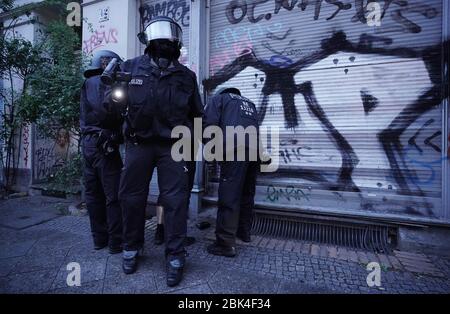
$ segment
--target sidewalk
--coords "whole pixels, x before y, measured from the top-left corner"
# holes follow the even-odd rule
[[[124,275],[121,269],[121,255],[109,255],[106,250],[96,251],[92,249],[88,216],[63,216],[63,208],[67,208],[69,202],[59,199],[34,196],[0,202],[0,293],[232,293],[450,293],[450,258],[439,257],[407,252],[397,252],[389,256],[358,252],[343,248],[330,247],[297,241],[276,239],[256,236],[250,245],[238,244],[238,256],[234,259],[212,256],[205,252],[205,246],[212,242],[214,227],[201,231],[190,225],[188,235],[196,237],[197,242],[188,248],[189,254],[184,279],[177,288],[166,287],[163,246],[153,246],[154,220],[147,221],[145,254],[136,273],[132,275]],[[382,265],[381,287],[369,288],[366,282],[367,274],[366,263],[376,261]],[[69,272],[66,268],[71,261],[81,265],[81,287],[68,287],[65,281]],[[213,222],[214,211],[210,210],[202,215],[202,220]]]

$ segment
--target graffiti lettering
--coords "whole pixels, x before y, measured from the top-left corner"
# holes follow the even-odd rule
[[[310,199],[308,195],[301,189],[293,186],[280,187],[276,187],[270,184],[267,188],[267,193],[266,191],[267,199],[271,202],[277,202],[282,198],[288,201],[288,202],[295,201],[299,201],[303,199],[307,201],[311,200]]]
[[[254,16],[256,7],[268,2],[270,0],[232,0],[226,7],[225,14],[230,24],[239,24],[246,18],[250,23],[254,24],[264,20],[270,20],[277,15],[283,10],[294,12],[296,7],[304,12],[309,6],[313,6],[314,10],[313,20],[319,20],[323,5],[332,5],[336,7],[335,11],[324,19],[328,21],[333,20],[342,11],[347,11],[352,9],[352,3],[347,3],[337,0],[274,0],[273,11]],[[437,10],[426,4],[416,5],[410,5],[407,0],[384,0],[384,4],[381,12],[381,16],[379,20],[377,18],[377,25],[385,16],[389,12],[389,16],[400,26],[403,31],[413,33],[418,33],[422,30],[421,26],[415,23],[404,15],[409,14],[419,14],[429,19],[437,17]],[[354,0],[354,6],[356,13],[351,19],[352,22],[359,22],[364,24],[368,24],[367,17],[372,18],[373,3],[378,0],[366,0],[366,5],[364,0]]]
[[[29,126],[30,125],[26,124],[24,125],[23,126],[23,144],[24,160],[24,164],[26,168],[28,166],[29,154],[30,137],[30,133]]]
[[[83,44],[83,52],[86,54],[90,54],[95,50],[101,47],[111,43],[113,44],[118,43],[118,34],[119,36],[118,30],[114,28],[110,28],[108,31],[102,30],[98,30],[94,31],[94,32],[89,39],[84,41]]]
[[[33,183],[38,183],[46,181],[53,173],[67,161],[70,143],[70,138],[69,134],[66,130],[60,129],[55,140],[45,137],[43,133],[36,129],[34,133],[34,141],[35,145],[33,163]]]
[[[190,17],[189,13],[190,9],[189,4],[186,0],[173,0],[171,1],[164,1],[158,2],[154,4],[145,4],[139,8],[140,15],[142,28],[144,28],[154,17],[159,16],[165,16],[169,17],[173,19],[177,22],[184,27],[189,27]]]

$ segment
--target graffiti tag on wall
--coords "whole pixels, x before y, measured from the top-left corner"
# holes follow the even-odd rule
[[[88,40],[83,41],[83,53],[90,54],[94,51],[108,44],[114,44],[118,43],[118,39],[119,33],[116,28],[112,28],[106,29],[102,27],[93,32],[91,36],[90,36]]]
[[[263,20],[269,21],[277,16],[282,10],[286,10],[298,15],[302,18],[305,16],[298,14],[311,7],[313,14],[313,19],[318,20],[322,18],[321,13],[323,6],[329,6],[333,7],[330,14],[324,17],[327,21],[332,20],[337,17],[340,13],[354,9],[354,14],[350,20],[353,23],[359,22],[363,24],[367,24],[366,16],[368,12],[367,5],[373,1],[355,0],[354,3],[335,0],[238,0],[233,0],[226,6],[226,17],[231,24],[237,24],[246,19],[251,23],[257,23]],[[388,15],[393,19],[404,32],[417,33],[421,31],[421,27],[411,19],[406,16],[409,14],[421,14],[428,18],[433,18],[437,16],[437,10],[430,6],[424,4],[419,7],[410,8],[408,1],[390,0],[385,0],[382,9],[381,19],[385,18],[388,11],[390,11]],[[256,13],[258,6],[266,4],[268,2],[273,2],[273,10],[265,13]]]
[[[58,136],[55,140],[45,137],[36,127],[34,143],[33,173],[33,183],[38,183],[46,181],[53,173],[67,161],[70,145],[70,137],[68,132],[62,129],[58,131]]]
[[[183,27],[188,27],[189,25],[190,17],[189,13],[190,9],[189,4],[186,0],[173,0],[169,1],[162,1],[155,3],[149,3],[142,5],[139,9],[141,20],[141,24],[144,28],[154,17],[161,16],[165,16],[169,17],[173,19]]]

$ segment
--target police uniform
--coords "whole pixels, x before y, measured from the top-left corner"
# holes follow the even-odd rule
[[[167,243],[166,253],[176,255],[184,253],[183,241],[186,233],[186,223],[189,176],[189,170],[185,161],[175,162],[171,156],[172,145],[179,139],[171,139],[172,128],[179,125],[193,126],[193,118],[202,116],[203,110],[194,73],[176,61],[165,71],[161,71],[148,55],[145,55],[124,63],[123,72],[132,72],[132,79],[129,85],[129,97],[128,114],[124,132],[126,140],[126,155],[119,195],[124,211],[124,238],[125,250],[130,251],[138,250],[144,246],[142,242],[145,222],[144,215],[150,181],[154,168],[158,168],[158,182],[160,190],[160,204],[165,208],[165,227]]]
[[[256,141],[256,146],[252,145],[247,137],[242,147],[230,146],[224,141],[224,161],[220,162],[220,175],[218,208],[216,226],[216,243],[207,250],[214,254],[214,248],[228,248],[231,250],[220,251],[218,255],[234,256],[235,236],[239,236],[248,242],[252,223],[256,179],[259,167],[258,148],[259,141]],[[206,108],[204,124],[205,128],[212,125],[219,126],[224,133],[223,137],[226,139],[226,127],[242,126],[243,128],[254,127],[257,137],[259,132],[256,106],[248,99],[241,96],[239,90],[233,88],[220,91],[211,99]],[[245,161],[238,161],[238,150],[243,150],[245,154]],[[226,157],[233,155],[234,161],[229,161]],[[256,158],[252,160],[251,150]],[[233,143],[237,143],[236,137]]]
[[[122,251],[122,221],[121,210],[118,198],[118,193],[122,161],[118,149],[113,151],[105,152],[100,145],[103,139],[109,140],[114,137],[118,142],[113,144],[118,147],[120,135],[121,121],[115,116],[110,115],[103,105],[104,95],[106,88],[101,82],[98,74],[87,78],[82,86],[80,108],[80,123],[82,135],[82,151],[85,163],[83,172],[85,189],[85,198],[91,226],[95,249],[100,249],[108,245],[111,253],[118,253]]]

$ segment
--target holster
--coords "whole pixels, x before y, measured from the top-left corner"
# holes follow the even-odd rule
[[[123,144],[123,139],[122,135],[119,131],[115,131],[106,129],[102,129],[98,134],[97,147],[101,153],[107,156],[119,150],[119,147],[122,142]]]

